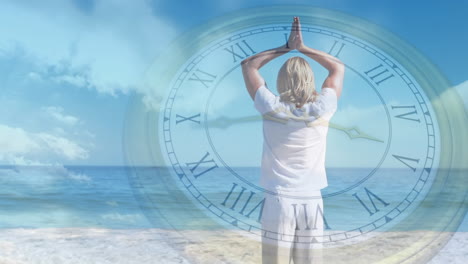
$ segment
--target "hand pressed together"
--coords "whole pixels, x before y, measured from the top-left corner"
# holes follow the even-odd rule
[[[290,35],[288,41],[288,47],[291,49],[296,49],[300,51],[304,46],[302,35],[300,22],[299,17],[294,17],[293,23],[292,23]]]

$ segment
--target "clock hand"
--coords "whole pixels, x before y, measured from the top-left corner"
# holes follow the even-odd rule
[[[236,123],[243,123],[254,122],[262,120],[262,116],[258,115],[249,116],[238,118],[234,118],[223,116],[217,118],[209,122],[208,124],[210,127],[217,128],[225,129],[230,126]],[[361,138],[379,142],[385,142],[382,140],[365,133],[355,126],[350,127],[346,127],[333,123],[329,123],[329,127],[335,129],[340,130],[346,133],[350,139]]]
[[[357,127],[356,126],[348,127],[341,126],[337,124],[331,123],[329,123],[329,127],[343,131],[347,134],[350,139],[361,138],[375,141],[384,143],[384,141],[375,137],[369,135],[363,132]]]
[[[253,115],[255,116],[249,116],[238,118],[234,118],[223,116],[221,116],[211,121],[207,124],[211,127],[224,129],[235,123],[242,123],[253,122],[262,120],[262,116],[258,115]]]

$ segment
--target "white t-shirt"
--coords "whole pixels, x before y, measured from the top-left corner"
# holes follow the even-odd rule
[[[262,170],[260,182],[261,186],[267,190],[297,193],[307,193],[314,190],[319,190],[328,186],[325,168],[326,140],[328,129],[328,122],[337,110],[337,96],[335,90],[331,88],[322,88],[321,92],[314,102],[305,104],[302,108],[297,109],[293,103],[280,102],[280,97],[273,94],[266,86],[262,85],[255,94],[254,105],[263,117],[263,150],[261,166]]]

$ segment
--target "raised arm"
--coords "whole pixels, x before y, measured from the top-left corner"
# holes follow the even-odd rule
[[[296,39],[298,39],[297,50],[302,53],[316,61],[328,70],[329,73],[322,86],[322,88],[326,87],[333,88],[336,92],[338,98],[340,97],[342,89],[344,76],[345,68],[344,64],[337,58],[325,52],[314,49],[307,46],[303,43],[302,38],[301,27],[300,22],[298,17],[294,23],[298,23],[296,25],[297,28]]]
[[[259,73],[259,69],[267,63],[273,59],[286,53],[290,51],[285,45],[258,53],[246,59],[241,62],[243,75],[246,87],[252,99],[254,100],[256,91],[260,86],[264,84],[264,80]]]
[[[289,37],[288,43],[276,48],[270,49],[256,54],[245,59],[241,62],[243,75],[246,87],[252,99],[254,100],[256,92],[259,87],[264,84],[264,80],[259,73],[259,69],[267,63],[275,58],[287,53],[292,50],[296,48],[294,43],[295,33],[293,35],[293,31],[295,31],[294,26]]]

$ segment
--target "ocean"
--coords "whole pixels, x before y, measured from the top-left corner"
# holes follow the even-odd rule
[[[139,167],[135,168],[112,166],[58,166],[0,166],[0,228],[1,232],[0,247],[0,263],[190,263],[190,259],[179,252],[185,244],[183,236],[178,235],[179,229],[190,228],[197,229],[192,225],[166,223],[170,219],[185,222],[192,220],[187,217],[188,212],[199,211],[201,207],[172,175],[164,174],[160,167]],[[344,190],[363,174],[367,173],[369,169],[337,169],[329,168],[327,172],[330,187],[322,191],[325,203],[326,216],[333,230],[345,231],[352,226],[359,225],[361,220],[345,212],[362,206],[353,195],[339,195],[340,191]],[[415,179],[402,178],[399,169],[385,169],[376,183],[385,179],[386,184],[372,184],[370,177],[368,188],[389,204],[399,203],[408,193],[407,185]],[[465,213],[467,209],[465,200],[447,201],[451,196],[444,193],[463,192],[458,197],[466,194],[466,186],[449,186],[439,195],[440,204],[450,203]],[[413,200],[417,206],[408,210],[413,211],[417,207],[425,207],[429,223],[431,214],[438,215],[442,207],[422,201],[424,194],[421,190],[421,195]],[[215,187],[223,183],[208,179],[206,185],[202,187],[210,197],[219,197],[220,202],[227,195]],[[155,179],[154,190],[145,194],[150,187],[146,185],[143,192],[134,171],[139,175],[147,175],[147,179]],[[452,226],[448,229],[438,230],[441,226],[435,225],[432,231],[457,232],[468,232],[467,220],[462,225]],[[234,168],[246,175],[259,175],[259,168]],[[158,181],[167,183],[168,178],[177,184],[168,189],[166,185],[158,185]],[[217,222],[209,214],[200,216]],[[462,243],[465,248],[468,244],[464,235]],[[149,259],[159,257],[161,262],[155,262]],[[175,201],[171,199],[180,196],[185,198]],[[102,252],[115,252],[115,254],[102,255]],[[50,254],[57,254],[56,259],[50,259]]]
[[[197,202],[173,175],[165,174],[166,170],[156,167],[140,167],[134,168],[114,166],[2,166],[0,170],[0,228],[84,227],[107,228],[164,228],[146,220],[145,210],[150,210],[170,204],[174,215],[183,217],[183,213],[193,209],[193,203],[184,204],[183,200],[171,201],[175,190],[182,196],[186,196],[193,202]],[[362,206],[354,196],[340,193],[358,179],[358,175],[367,175],[369,169],[351,168],[353,169],[331,168],[327,170],[329,186],[322,190],[326,209],[330,219],[337,218],[344,219],[348,216],[341,212],[346,209],[356,209]],[[368,179],[367,188],[391,205],[402,201],[414,185],[414,178],[400,176],[402,169],[380,169],[382,172],[377,180]],[[220,197],[216,200],[222,201],[226,196],[226,192],[221,192],[219,186],[230,184],[231,179],[221,177],[204,180],[204,186],[197,188],[208,197]],[[150,203],[141,200],[143,195],[134,182],[140,183],[150,182],[153,186],[145,186],[145,190],[152,199]],[[260,175],[260,168],[234,168],[243,175]],[[447,192],[461,192],[466,193],[467,189],[456,186]],[[418,205],[432,209],[437,213],[438,208],[432,204],[423,203]],[[464,201],[444,201],[458,203],[454,206],[465,207]],[[363,193],[359,198],[365,202],[370,202],[365,200],[367,194]],[[172,180],[174,186],[167,187],[168,178]],[[424,193],[422,192],[414,201],[422,200]],[[439,199],[451,198],[440,194]],[[347,226],[340,226],[338,230],[345,230]],[[377,207],[379,207],[378,200],[374,199]],[[256,181],[253,176],[249,181]]]

